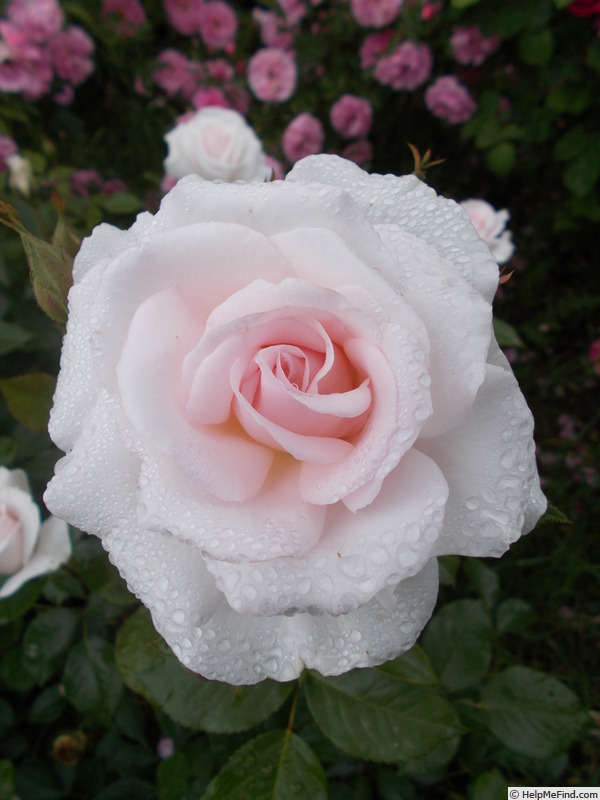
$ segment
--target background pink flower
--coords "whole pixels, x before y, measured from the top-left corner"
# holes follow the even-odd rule
[[[379,58],[386,50],[390,42],[394,35],[394,29],[387,30],[371,34],[366,37],[360,49],[360,58],[361,68],[365,70],[375,66]]]
[[[50,51],[55,69],[58,76],[76,86],[80,84],[93,72],[94,66],[90,57],[94,51],[94,44],[91,38],[80,28],[76,26],[70,26],[69,28],[59,32],[52,40],[50,44]]]
[[[28,39],[33,42],[46,42],[61,29],[64,19],[64,15],[57,0],[12,0],[7,7],[7,17],[14,25],[22,29],[26,34]]]
[[[388,25],[395,20],[398,16],[402,7],[404,0],[351,0],[351,8],[352,14],[358,23],[366,27],[374,27],[379,28]]]
[[[223,49],[233,44],[236,36],[238,24],[237,15],[231,6],[222,0],[210,0],[201,5],[199,20],[201,37],[208,48]]]
[[[419,44],[409,41],[404,41],[396,48],[391,55],[381,58],[376,65],[373,76],[381,84],[390,86],[397,90],[414,90],[428,79],[431,73],[433,61],[432,55],[428,46],[424,44]]]
[[[173,28],[179,33],[186,35],[191,35],[200,32],[200,18],[202,7],[202,3],[197,0],[163,0],[163,5],[169,21]]]
[[[348,138],[365,137],[368,133],[372,123],[372,105],[368,99],[349,94],[344,94],[336,101],[330,109],[329,116],[332,127],[340,134]]]
[[[192,105],[197,109],[203,108],[209,106],[216,106],[224,108],[231,108],[231,104],[227,99],[221,90],[216,87],[199,88],[193,95],[191,99]]]
[[[477,26],[457,27],[450,38],[450,44],[452,49],[453,55],[457,62],[464,64],[480,65],[492,54],[497,50],[500,45],[500,39],[496,36],[492,36],[484,37]]]
[[[284,131],[282,139],[282,150],[290,163],[294,163],[307,156],[322,152],[324,140],[324,131],[321,122],[311,114],[305,112],[300,114],[291,121]]]
[[[293,55],[279,48],[263,48],[253,55],[248,62],[248,83],[253,94],[260,100],[271,102],[283,102],[289,99],[295,91],[297,76],[297,69],[295,59]]]
[[[10,137],[0,134],[0,173],[5,171],[7,168],[6,159],[17,152],[18,148],[15,142]]]
[[[102,13],[106,16],[113,16],[119,35],[125,38],[134,36],[138,29],[146,20],[146,15],[144,9],[139,0],[103,0]]]
[[[357,139],[346,146],[341,153],[342,157],[355,163],[361,165],[371,160],[373,156],[373,149],[371,143],[366,139]]]
[[[446,120],[451,123],[456,124],[467,121],[477,109],[477,104],[468,90],[453,76],[445,76],[438,78],[425,92],[425,104],[432,114]]]
[[[182,53],[175,49],[168,49],[161,52],[158,56],[158,66],[152,74],[153,80],[170,96],[180,93],[185,97],[190,97],[194,92],[197,86],[195,71],[195,64]]]

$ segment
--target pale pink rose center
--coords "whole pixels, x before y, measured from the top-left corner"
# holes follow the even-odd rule
[[[23,564],[23,547],[22,526],[18,517],[9,507],[4,504],[0,504],[0,574],[9,575],[19,570]]]
[[[230,133],[222,127],[218,126],[207,126],[203,133],[202,139],[204,152],[211,158],[215,160],[221,160],[226,152],[231,139]]]

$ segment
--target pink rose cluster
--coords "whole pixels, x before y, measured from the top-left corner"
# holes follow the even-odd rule
[[[106,196],[112,195],[117,192],[127,192],[127,187],[123,181],[117,178],[104,180],[96,170],[88,168],[82,168],[73,173],[70,180],[72,193],[82,197],[87,197],[92,193],[98,192]]]
[[[235,72],[233,66],[223,58],[208,59],[202,62],[189,58],[177,49],[169,48],[158,54],[158,64],[152,75],[154,82],[170,97],[179,96],[190,102],[196,110],[208,106],[218,106],[224,108],[232,108],[245,115],[249,106],[249,97],[246,90],[232,82]]]
[[[345,138],[354,140],[343,149],[341,155],[359,165],[371,160],[373,154],[371,145],[367,138],[372,125],[373,111],[372,105],[368,99],[349,94],[343,94],[332,106],[329,113],[330,123],[335,131]]]
[[[361,26],[370,27],[381,28],[389,25],[396,20],[400,13],[405,0],[351,0],[351,11],[354,18]]]
[[[164,0],[164,8],[170,23],[177,32],[186,35],[192,35],[199,34],[206,47],[213,50],[234,50],[238,24],[237,14],[232,6],[222,0],[200,0],[193,2],[186,0]]]
[[[8,170],[8,159],[13,155],[17,153],[18,149],[17,145],[10,137],[0,134],[0,174]]]
[[[444,76],[437,79],[432,85],[427,88],[425,95],[425,104],[432,114],[453,124],[457,124],[465,122],[473,115],[477,108],[476,102],[466,87],[461,84],[454,76]]]
[[[59,80],[62,84],[54,96],[55,101],[61,104],[69,104],[74,96],[74,88],[84,82],[93,71],[94,65],[91,57],[94,51],[94,42],[80,27],[72,25],[64,27],[64,14],[57,0],[11,0],[6,7],[6,17],[0,20],[0,91],[22,95],[27,100],[36,100],[55,89],[55,79]]]
[[[117,33],[124,38],[129,38],[134,36],[146,20],[146,14],[139,0],[103,0],[102,5],[102,12],[105,17],[114,23]]]
[[[468,27],[457,27],[450,38],[450,43],[453,55],[456,61],[461,64],[479,66],[500,47],[500,40],[496,35],[484,37],[477,26],[470,26]]]
[[[300,21],[306,16],[307,10],[302,0],[278,0],[282,15],[272,10],[267,10],[257,6],[253,9],[252,16],[259,26],[261,42],[266,47],[273,47],[286,49],[292,46]]]

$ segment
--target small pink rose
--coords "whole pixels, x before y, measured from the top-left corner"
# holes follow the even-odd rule
[[[292,164],[307,156],[316,154],[322,151],[324,140],[324,131],[321,122],[311,114],[304,112],[295,117],[284,130],[282,138],[282,149],[288,161]]]
[[[51,517],[41,524],[39,507],[34,503],[26,474],[21,470],[9,470],[0,466],[0,600],[13,594],[27,581],[55,570],[70,558],[71,544],[67,526],[62,520]]]
[[[296,88],[297,70],[295,59],[291,53],[279,48],[270,47],[259,50],[251,57],[248,63],[248,83],[253,94],[260,100],[267,102],[284,102],[292,96]]]
[[[349,94],[344,94],[336,101],[330,109],[329,116],[332,127],[340,134],[347,138],[356,138],[365,137],[369,132],[372,122],[373,108],[368,99]]]

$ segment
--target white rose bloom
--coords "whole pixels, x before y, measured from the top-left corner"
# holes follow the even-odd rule
[[[498,282],[498,266],[462,210],[414,177],[370,175],[349,161],[326,155],[302,159],[283,182],[228,184],[187,177],[166,195],[156,215],[142,214],[128,232],[101,224],[84,243],[75,261],[67,327],[50,427],[52,438],[65,453],[44,498],[51,511],[81,529],[98,535],[132,591],[150,608],[155,625],[185,666],[210,678],[237,684],[294,679],[305,666],[329,675],[381,663],[411,647],[434,609],[438,589],[437,555],[498,556],[535,524],[545,507],[536,466],[532,416],[493,335],[491,305]]]
[[[33,184],[33,173],[31,163],[17,153],[13,153],[5,159],[9,171],[8,180],[9,185],[13,190],[17,191],[26,197],[30,196]]]
[[[177,124],[165,137],[169,150],[164,166],[166,174],[176,180],[194,173],[208,180],[259,182],[270,180],[272,169],[268,166],[260,140],[241,114],[234,110],[217,107],[206,107],[196,112],[192,117]]]
[[[13,594],[25,583],[31,579],[54,571],[67,561],[71,553],[71,544],[66,522],[51,516],[41,524],[39,507],[33,501],[27,475],[21,470],[9,470],[0,466],[0,576],[7,578],[0,587],[0,598],[5,598]]]
[[[505,229],[510,216],[509,210],[504,209],[497,211],[489,202],[479,199],[469,199],[459,203],[468,213],[472,223],[480,236],[486,242],[498,264],[505,264],[512,256],[515,249],[511,232]]]

